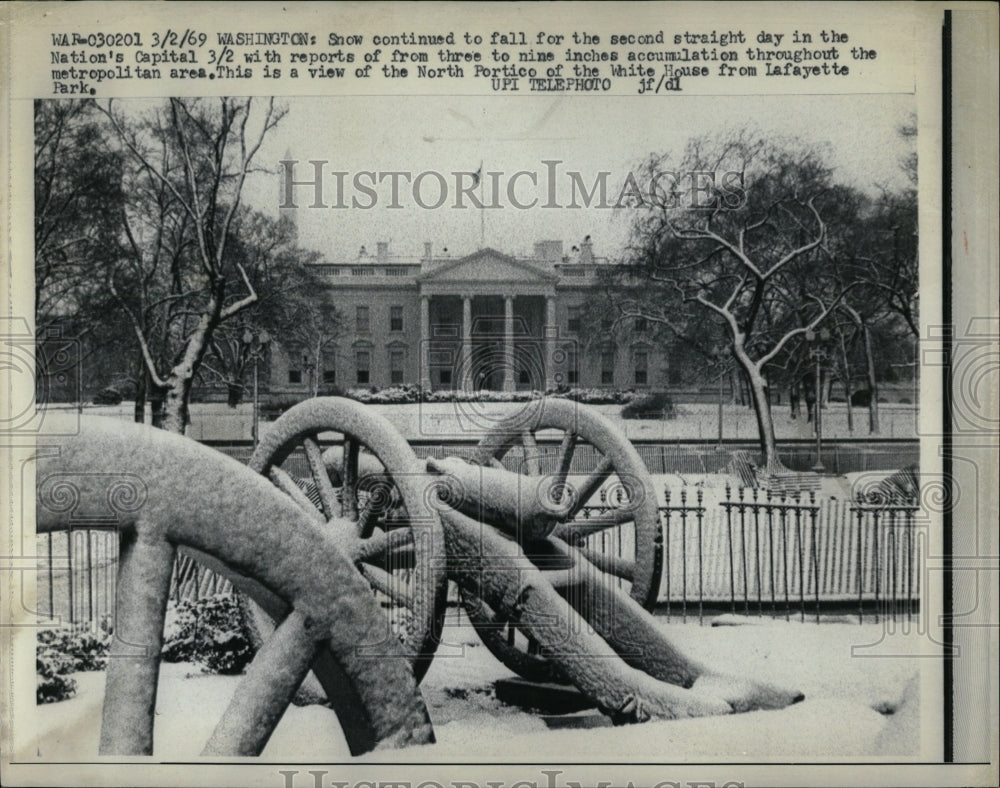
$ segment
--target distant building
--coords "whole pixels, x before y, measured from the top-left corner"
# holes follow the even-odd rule
[[[538,241],[531,258],[516,257],[488,247],[460,257],[436,252],[428,242],[420,259],[404,259],[392,254],[386,241],[377,243],[373,254],[363,246],[354,260],[315,266],[328,287],[320,297],[329,298],[345,318],[345,331],[316,367],[295,347],[275,347],[270,366],[270,391],[308,392],[314,384],[352,388],[417,383],[432,389],[546,390],[557,386],[621,389],[662,387],[667,381],[668,359],[653,342],[643,321],[612,332],[612,315],[587,313],[585,303],[596,292],[598,268],[609,264],[608,259],[595,257],[589,238],[566,254],[561,241]]]

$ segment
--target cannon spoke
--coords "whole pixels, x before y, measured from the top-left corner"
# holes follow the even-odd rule
[[[579,519],[559,524],[554,532],[558,537],[568,540],[585,538],[593,534],[624,525],[634,523],[635,515],[632,511],[625,509],[613,509],[607,513],[584,519]]]
[[[571,431],[567,431],[564,436],[560,446],[555,481],[552,489],[557,490],[558,498],[557,503],[562,503],[568,491],[565,488],[565,483],[571,467],[577,438],[576,434]]]
[[[139,539],[135,533],[125,533],[122,539],[117,591],[118,607],[116,622],[116,636],[112,642],[107,675],[100,740],[100,754],[153,755],[154,716],[165,612],[176,549],[164,539]]]
[[[344,440],[344,455],[342,475],[341,502],[341,516],[354,520],[358,520],[358,483],[359,445],[357,441],[345,435]]]
[[[398,604],[408,607],[412,607],[414,603],[413,595],[404,579],[371,563],[363,563],[360,567],[361,572],[375,590],[385,595]]]
[[[614,471],[614,464],[610,457],[604,456],[596,469],[590,474],[577,491],[577,493],[572,505],[566,514],[564,520],[568,521],[574,519],[576,516]]]
[[[622,556],[611,554],[584,546],[577,548],[582,555],[596,567],[605,573],[632,582],[635,572],[635,562]]]
[[[366,540],[370,538],[375,527],[374,517],[376,504],[373,497],[369,496],[365,501],[358,514],[356,525],[356,533],[361,539]]]
[[[538,447],[533,434],[527,430],[521,431],[521,442],[524,460],[524,467],[529,475],[533,476],[537,476],[541,473],[540,469]]]
[[[327,520],[337,515],[337,506],[336,493],[330,480],[318,442],[314,437],[305,437],[303,441],[303,446],[310,469],[313,481],[317,487],[322,507]]]
[[[258,651],[204,750],[202,755],[255,756],[260,754],[308,672],[320,646],[307,631],[303,614],[293,610]]]
[[[323,517],[303,490],[289,474],[280,467],[271,467],[268,473],[269,477],[274,484],[296,502],[315,521],[322,523]]]

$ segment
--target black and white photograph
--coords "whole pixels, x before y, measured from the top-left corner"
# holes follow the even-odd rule
[[[138,4],[82,3],[45,19],[14,3],[12,49],[27,63],[4,80],[9,182],[2,444],[8,489],[3,646],[12,681],[4,685],[4,784],[511,786],[837,784],[988,784],[997,767],[995,712],[996,617],[995,464],[997,370],[995,149],[954,147],[952,114],[958,30],[996,62],[996,9],[952,13],[929,5],[637,4],[378,3],[370,16],[353,4],[163,4],[147,19]]]

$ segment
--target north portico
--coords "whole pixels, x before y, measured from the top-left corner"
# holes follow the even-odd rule
[[[417,277],[421,308],[420,322],[422,386],[426,388],[497,389],[507,391],[523,388],[543,390],[557,385],[556,340],[559,334],[556,319],[556,286],[558,276],[488,247],[462,258],[437,266]]]

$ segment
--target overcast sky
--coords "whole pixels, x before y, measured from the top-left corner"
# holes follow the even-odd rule
[[[399,208],[391,208],[391,182],[376,187],[378,204],[373,208],[311,209],[312,189],[298,187],[300,241],[322,252],[333,262],[353,259],[362,244],[373,251],[377,241],[390,241],[393,254],[420,256],[425,240],[456,255],[472,252],[480,245],[481,216],[484,212],[485,244],[513,254],[530,254],[535,240],[562,239],[568,248],[591,234],[596,255],[615,256],[626,243],[629,211],[592,208],[520,210],[509,204],[506,191],[509,178],[520,170],[539,173],[537,189],[522,175],[516,194],[519,200],[545,199],[546,160],[558,160],[559,202],[569,203],[568,171],[577,170],[589,188],[600,171],[609,171],[609,200],[614,201],[626,175],[651,152],[680,151],[689,137],[746,126],[767,135],[790,135],[827,147],[837,180],[870,191],[877,183],[900,187],[906,182],[898,164],[911,145],[899,137],[898,128],[912,120],[916,102],[912,95],[708,97],[620,97],[521,95],[514,97],[411,97],[297,98],[283,100],[290,111],[262,148],[259,163],[275,170],[287,151],[302,163],[296,168],[296,179],[312,180],[311,159],[329,161],[323,189],[327,204],[337,202],[336,171],[346,172],[343,193],[348,205],[355,196],[364,204],[371,199],[353,188],[354,172],[367,171],[443,172],[449,191],[447,204],[437,209],[421,208],[414,199],[413,186],[399,180]],[[484,172],[501,171],[501,210],[455,209],[455,171],[475,172],[482,161]],[[247,204],[276,216],[279,192],[277,176],[258,176],[248,183]],[[436,176],[424,176],[420,189],[424,204],[434,204],[441,188]]]

